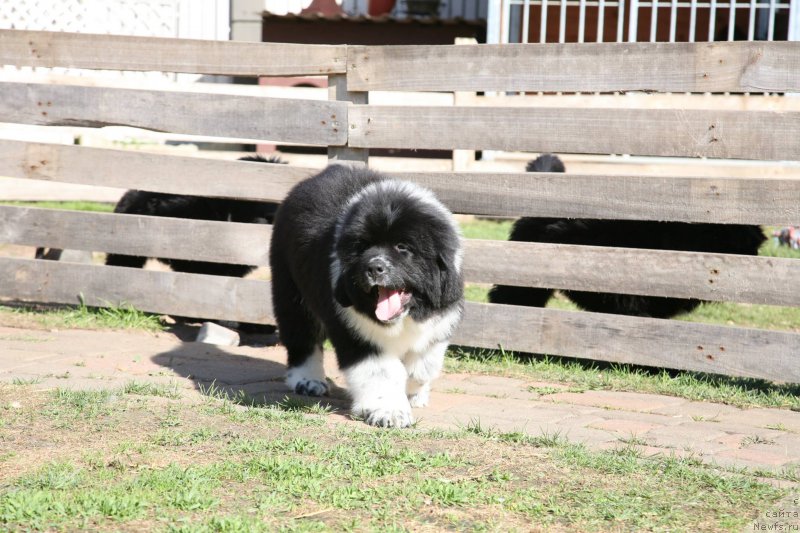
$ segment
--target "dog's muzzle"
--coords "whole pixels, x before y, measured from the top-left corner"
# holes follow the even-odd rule
[[[374,286],[384,286],[391,285],[391,280],[393,269],[390,263],[382,256],[377,256],[368,260],[365,271],[366,281],[370,288]]]

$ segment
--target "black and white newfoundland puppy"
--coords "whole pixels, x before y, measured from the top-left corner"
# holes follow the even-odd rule
[[[513,226],[509,240],[516,241],[682,251],[756,255],[765,237],[759,226],[734,224],[694,223],[622,220],[575,219],[522,217]],[[610,293],[561,290],[567,297],[584,310],[595,312],[662,318],[667,318],[696,309],[701,300]],[[490,290],[489,300],[494,303],[539,307],[544,307],[555,290],[547,288],[528,288],[499,285]],[[530,172],[564,172],[565,168],[559,157],[546,153],[528,164],[526,170]]]
[[[269,202],[229,199],[129,190],[120,199],[114,209],[114,213],[200,220],[266,224],[272,224],[278,203]],[[253,265],[243,265],[163,258],[156,258],[161,262],[171,267],[173,271],[189,273],[236,277],[244,277],[257,267]],[[107,254],[105,265],[143,268],[148,257],[113,254]],[[286,164],[277,157],[266,158],[261,155],[243,157],[238,160],[275,164]]]
[[[278,209],[273,229],[270,253],[274,310],[280,338],[288,353],[287,386],[298,394],[320,396],[329,392],[323,367],[323,342],[327,337],[332,342],[352,398],[352,412],[373,426],[406,427],[414,422],[411,408],[428,405],[431,381],[439,375],[450,338],[461,317],[463,308],[462,249],[460,232],[450,212],[429,191],[407,182],[394,180],[370,170],[334,164],[317,175],[295,185]]]

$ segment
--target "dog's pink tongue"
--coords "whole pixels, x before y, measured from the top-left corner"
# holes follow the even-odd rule
[[[388,289],[383,287],[379,287],[378,299],[375,313],[378,319],[382,321],[389,321],[398,315],[402,309],[402,305],[400,291]]]

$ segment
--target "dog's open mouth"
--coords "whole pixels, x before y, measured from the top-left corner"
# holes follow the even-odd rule
[[[411,300],[411,293],[401,289],[395,289],[379,286],[378,288],[377,300],[375,312],[376,317],[383,322],[388,322],[393,320],[401,315],[406,305]]]

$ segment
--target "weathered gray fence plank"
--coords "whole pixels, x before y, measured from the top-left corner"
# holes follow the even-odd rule
[[[37,67],[58,67],[142,71],[155,71],[244,76],[322,75],[346,72],[346,46],[261,43],[84,34],[73,33],[13,30],[0,30],[0,64]]]
[[[598,92],[627,91],[698,92],[800,91],[800,42],[721,42],[717,43],[592,43],[449,46],[348,46],[348,89],[354,90],[463,91],[575,91]]]
[[[800,180],[789,178],[750,178],[575,175],[538,173],[404,173],[392,172],[391,176],[416,182],[431,189],[455,212],[504,216],[553,216],[595,218],[638,219],[779,225],[794,224],[800,219]],[[167,192],[280,201],[295,183],[316,173],[318,169],[145,153],[141,152],[0,140],[0,176]]]
[[[393,172],[392,176],[415,182],[432,190],[453,211],[459,213],[516,217],[523,216],[642,220],[780,225],[796,224],[800,219],[800,179],[701,177],[573,175],[557,173],[403,173]]]
[[[412,181],[429,188],[454,212],[486,215],[632,219],[779,225],[796,224],[800,217],[800,180],[789,178],[752,178],[577,175],[540,173],[452,173],[448,172],[410,173],[391,172],[393,177]],[[0,176],[145,190],[160,192],[280,201],[294,184],[316,173],[319,169],[146,153],[134,151],[0,140]]]
[[[365,148],[460,149],[526,150],[542,152],[700,157],[775,160],[800,160],[800,112],[738,111],[713,111],[669,109],[606,109],[471,107],[351,106],[349,113],[349,146]]]
[[[316,173],[318,169],[252,162],[228,161],[195,157],[155,154],[136,151],[0,140],[0,176],[90,185],[137,189],[157,192],[280,201],[297,182]]]
[[[273,323],[270,286],[268,282],[235,278],[154,271],[119,267],[111,267],[11,258],[0,258],[0,279],[12,281],[4,284],[2,297],[9,299],[34,302],[77,304],[84,300],[86,305],[103,307],[129,305],[143,311],[204,318],[259,323]]]
[[[498,305],[470,303],[466,307],[465,318],[455,335],[452,343],[468,346],[511,350],[554,355],[575,356],[588,359],[756,378],[785,382],[800,382],[800,367],[796,360],[800,347],[800,334],[624,316]]]
[[[346,143],[347,103],[335,102],[164,91],[158,91],[0,82],[0,121],[30,124],[100,127],[114,125],[122,125],[169,132],[224,137],[292,142],[320,145],[340,145]]]
[[[536,243],[524,243],[500,241],[467,240],[464,261],[464,274],[467,281],[510,285],[568,289],[643,295],[694,298],[706,300],[793,306],[800,306],[800,291],[786,290],[793,280],[800,279],[800,261],[794,259],[716,254]]]
[[[267,265],[271,226],[264,224],[247,224],[231,222],[219,222],[173,218],[57,210],[9,206],[0,206],[0,243],[6,243],[114,253],[147,257],[163,257],[249,265]]]

